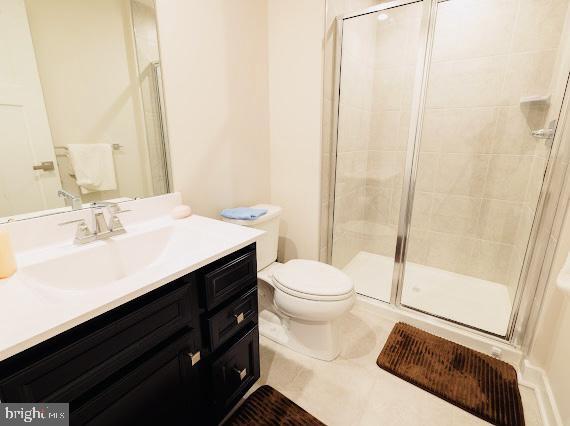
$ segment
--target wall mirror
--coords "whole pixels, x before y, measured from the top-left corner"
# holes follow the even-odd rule
[[[169,157],[154,0],[0,0],[0,173],[0,223],[75,208],[87,207],[89,203],[106,200],[121,201],[167,193],[170,185]]]

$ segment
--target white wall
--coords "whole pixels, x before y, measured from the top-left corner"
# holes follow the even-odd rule
[[[281,227],[280,259],[285,260],[296,257],[317,259],[319,250],[320,175],[323,40],[325,8],[325,0],[245,0],[238,2],[227,0],[204,1],[157,0],[157,10],[173,171],[174,189],[182,192],[184,198],[198,214],[216,217],[222,208],[268,202],[282,206],[284,211]]]
[[[266,202],[270,199],[269,158],[267,44],[267,9],[265,0],[244,0],[240,1],[220,0],[157,0],[157,13],[173,173],[174,190],[182,192],[184,201],[190,204],[196,213],[216,217],[222,208]]]
[[[568,170],[570,163],[570,111],[567,106],[561,115],[562,118],[557,131],[562,135],[561,146],[554,159],[554,164],[551,188],[562,187],[561,201],[556,204],[556,197],[547,197],[543,215],[549,217],[552,222],[552,233],[548,238],[549,246],[556,247],[546,286],[546,291],[535,335],[529,353],[529,357],[533,364],[543,369],[549,381],[562,424],[570,426],[570,406],[567,399],[570,394],[570,367],[568,363],[570,356],[570,297],[562,293],[556,286],[556,279],[570,251],[570,209],[568,208],[570,196],[570,176]],[[552,105],[560,105],[564,93],[568,96],[567,86],[570,69],[570,8],[566,13],[565,23],[555,68],[557,72],[552,82],[553,92]],[[546,259],[551,258],[550,250],[546,251]],[[536,246],[546,246],[541,244],[539,239]]]
[[[564,425],[570,424],[570,407],[567,402],[568,395],[570,395],[570,367],[568,363],[570,356],[570,304],[569,297],[564,295],[556,286],[556,279],[563,264],[570,251],[570,210],[566,214],[565,223],[559,238],[546,296],[534,343],[531,352],[531,360],[544,370],[550,383],[557,406]]]
[[[271,202],[283,207],[284,212],[281,224],[280,261],[295,258],[319,259],[320,212],[322,92],[323,88],[323,51],[325,16],[325,0],[268,0],[269,58],[269,95],[271,162]]]

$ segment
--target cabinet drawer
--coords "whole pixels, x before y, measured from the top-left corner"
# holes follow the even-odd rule
[[[189,330],[187,332],[171,339],[136,362],[132,368],[128,367],[121,371],[107,383],[103,383],[82,401],[81,405],[71,411],[71,425],[102,425],[106,426],[134,424],[192,424],[187,420],[193,417],[190,409],[194,394],[199,390],[198,375],[187,374],[192,367],[190,358],[187,353],[189,349],[187,343],[191,338]]]
[[[211,372],[212,378],[211,383],[216,414],[219,416],[225,415],[228,409],[232,407],[235,402],[244,395],[247,390],[251,387],[260,376],[259,351],[259,336],[258,327],[256,326],[242,337],[217,359],[211,364]]]
[[[246,328],[253,323],[257,324],[258,320],[258,302],[257,289],[253,288],[212,316],[207,319],[210,350],[213,351],[239,331]]]
[[[152,293],[114,310],[81,326],[81,338],[72,337],[78,334],[71,329],[72,338],[70,342],[58,346],[54,351],[46,341],[47,349],[40,346],[28,366],[0,381],[1,394],[6,401],[23,402],[68,402],[72,401],[151,348],[185,327],[196,328],[192,305],[192,285],[185,284],[172,289],[161,289],[154,295]],[[66,334],[61,338],[66,339]]]
[[[239,251],[216,262],[211,266],[201,272],[201,279],[203,280],[205,300],[207,309],[212,309],[249,286],[251,286],[256,282],[257,274],[256,254],[255,250],[249,249]]]

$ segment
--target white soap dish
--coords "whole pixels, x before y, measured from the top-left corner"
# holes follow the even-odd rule
[[[175,219],[183,219],[188,217],[191,216],[192,212],[190,206],[186,205],[180,205],[176,207],[171,211],[171,217]]]

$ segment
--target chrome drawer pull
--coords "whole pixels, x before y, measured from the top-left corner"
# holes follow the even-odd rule
[[[201,357],[200,351],[193,353],[189,352],[188,351],[187,356],[189,356],[191,360],[191,365],[193,366],[200,361]]]
[[[240,314],[235,314],[234,317],[236,318],[237,324],[240,324],[244,319],[244,314],[242,313],[238,313]]]
[[[234,368],[234,371],[239,374],[240,380],[242,381],[246,378],[247,374],[247,368],[240,370],[238,368]]]

